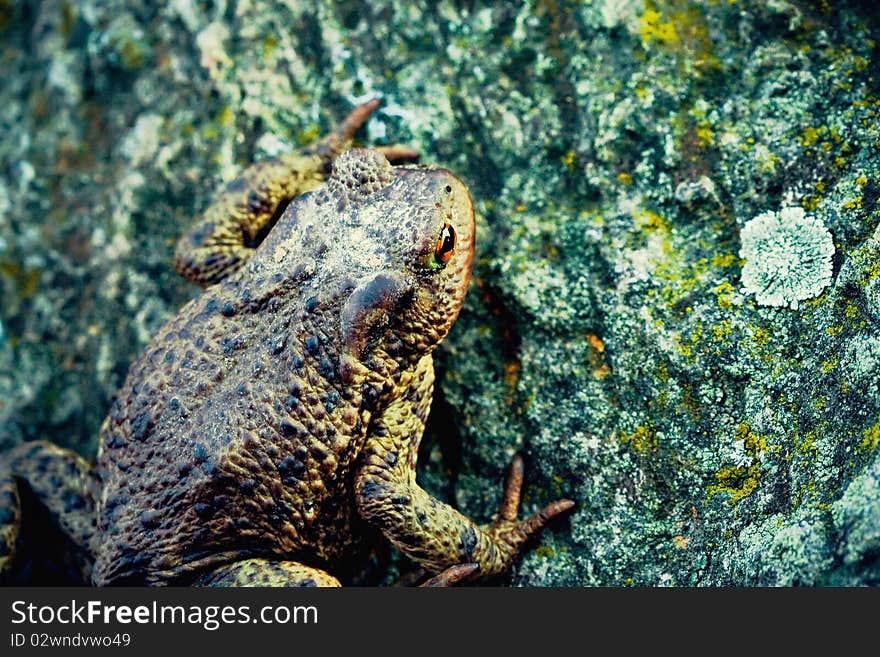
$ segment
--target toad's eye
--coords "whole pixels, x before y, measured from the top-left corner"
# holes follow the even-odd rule
[[[454,229],[449,223],[445,223],[439,235],[434,254],[435,263],[440,267],[445,266],[452,256],[455,250],[457,242],[456,234]]]

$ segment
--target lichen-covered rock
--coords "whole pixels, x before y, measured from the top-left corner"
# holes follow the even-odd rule
[[[578,500],[578,508],[521,561],[510,581],[516,584],[879,584],[877,545],[880,423],[880,94],[880,22],[873,2],[654,0],[574,2],[436,3],[421,6],[397,1],[208,4],[177,0],[160,7],[113,0],[18,3],[0,31],[4,54],[0,139],[0,284],[4,300],[0,338],[0,444],[43,436],[90,453],[104,412],[130,361],[160,323],[194,291],[169,272],[173,241],[220,184],[249,162],[305,144],[368,94],[383,94],[383,106],[361,137],[371,143],[405,142],[467,181],[478,207],[477,262],[465,309],[439,355],[440,386],[419,475],[435,495],[448,496],[470,517],[487,517],[496,506],[504,466],[517,448],[529,458],[526,503],[533,510],[560,495]],[[764,213],[794,206],[832,238],[833,256],[821,238],[819,278],[784,288],[785,307],[761,305],[745,271],[773,246],[746,247],[747,222]]]

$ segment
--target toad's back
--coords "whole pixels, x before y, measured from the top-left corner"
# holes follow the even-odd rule
[[[345,492],[347,478],[369,422],[368,411],[361,408],[361,386],[354,378],[357,362],[340,363],[340,339],[328,317],[339,316],[339,295],[311,296],[306,279],[281,281],[275,285],[299,285],[305,294],[268,295],[244,304],[248,289],[237,279],[216,286],[184,308],[159,334],[133,368],[102,432],[101,468],[105,484],[101,505],[102,550],[96,568],[97,581],[110,581],[155,571],[165,577],[223,560],[229,551],[293,555],[308,546],[321,561],[333,559],[318,534],[336,534],[337,541],[327,543],[343,550],[351,510]]]

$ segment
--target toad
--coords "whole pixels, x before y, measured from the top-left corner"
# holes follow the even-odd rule
[[[23,512],[38,511],[67,550],[64,568],[95,585],[337,585],[352,578],[352,563],[364,558],[382,535],[431,575],[428,584],[445,585],[504,573],[528,538],[573,503],[559,499],[523,521],[517,518],[524,462],[513,459],[499,511],[490,523],[479,525],[418,487],[415,476],[418,448],[430,407],[434,382],[432,354],[455,322],[467,290],[474,250],[474,207],[466,185],[449,171],[436,167],[389,163],[414,159],[415,153],[403,146],[351,150],[351,139],[379,104],[375,100],[356,108],[328,137],[292,155],[260,161],[228,184],[176,248],[174,268],[207,288],[161,328],[130,369],[102,427],[96,464],[47,442],[25,443],[8,454],[0,480],[0,567],[12,567]]]

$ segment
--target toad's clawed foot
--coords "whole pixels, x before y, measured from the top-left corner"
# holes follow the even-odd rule
[[[505,485],[504,495],[496,519],[485,530],[492,538],[497,547],[511,555],[515,555],[526,540],[535,534],[553,518],[572,508],[575,503],[568,499],[560,499],[548,505],[527,519],[519,521],[518,516],[524,473],[523,458],[517,454],[512,460]]]

